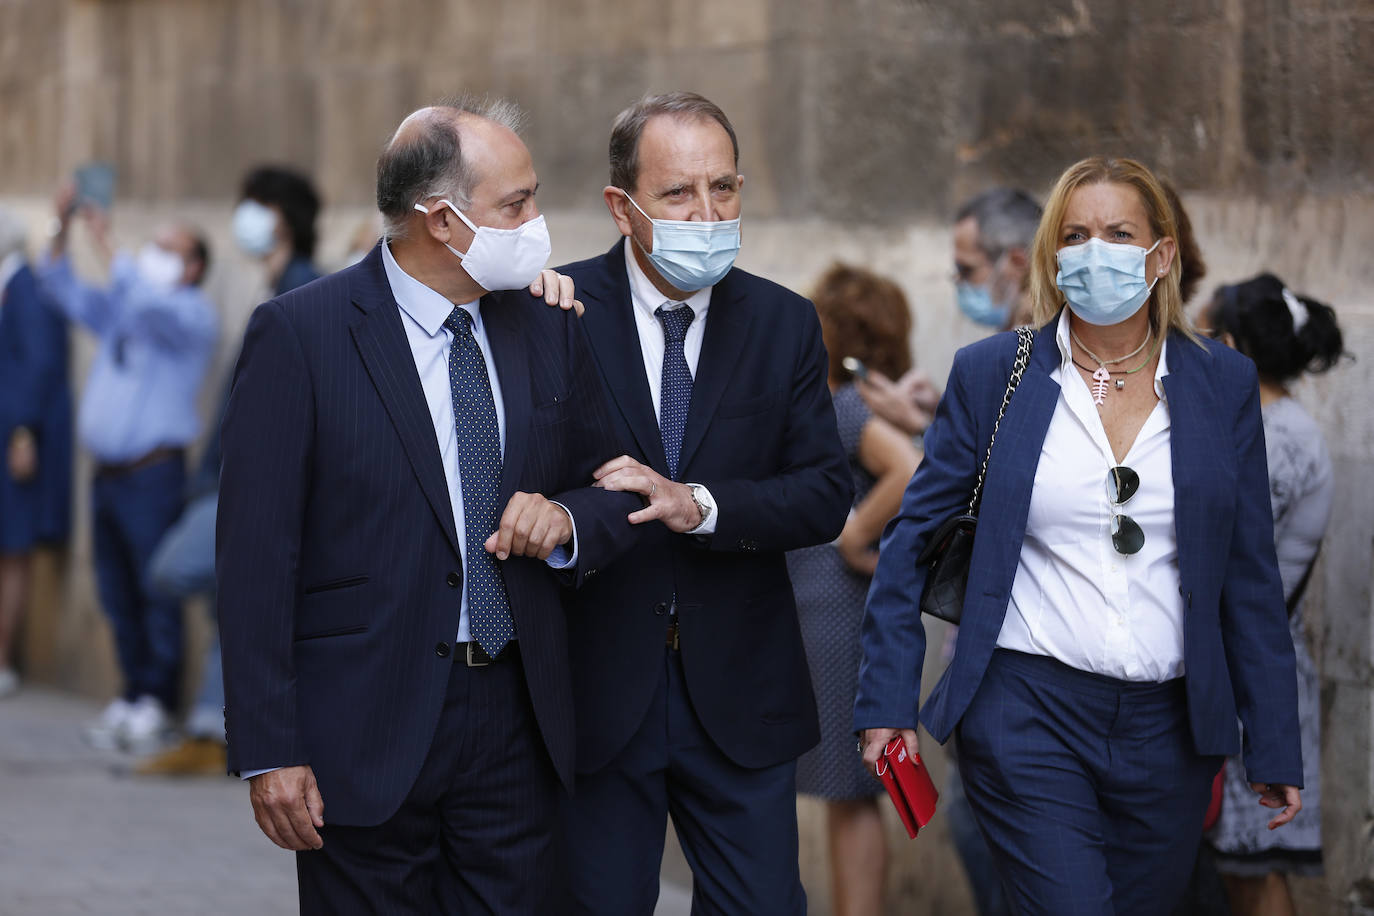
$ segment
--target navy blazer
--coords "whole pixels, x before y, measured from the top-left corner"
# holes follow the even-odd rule
[[[841,530],[851,504],[853,486],[827,386],[827,359],[815,310],[808,300],[763,279],[734,268],[714,287],[680,455],[679,480],[706,485],[719,507],[718,527],[712,536],[679,535],[656,523],[616,567],[569,597],[580,772],[597,771],[622,749],[641,723],[661,677],[668,608],[676,595],[682,664],[693,707],[716,746],[741,766],[762,767],[794,758],[820,740],[817,712],[783,552],[832,540]],[[583,319],[629,455],[669,476],[636,328],[622,240],[604,255],[560,268],[574,279],[587,311]]]
[[[47,414],[58,389],[65,384],[66,354],[66,327],[63,320],[44,300],[36,277],[29,265],[23,265],[0,291],[0,443],[7,443],[15,427],[26,427],[37,436],[41,434]]]
[[[432,741],[454,660],[449,655],[459,622],[462,575],[459,545],[434,428],[378,246],[361,263],[260,305],[250,320],[222,427],[223,458],[217,530],[218,607],[223,650],[230,767],[235,770],[311,764],[333,823],[373,825],[391,816],[412,785]],[[578,525],[578,576],[589,575],[636,537],[625,516],[641,504],[636,496],[587,488],[593,469],[618,453],[579,322],[522,291],[482,297],[481,310],[503,394],[507,436],[500,490],[502,506],[516,490],[546,494],[568,506]],[[557,574],[539,559],[514,557],[501,564],[536,720],[555,767],[566,784],[572,776],[573,728],[565,628]]]
[[[1164,384],[1170,418],[1179,572],[1184,599],[1184,661],[1189,720],[1197,753],[1215,755],[1238,753],[1237,714],[1244,726],[1246,767],[1251,781],[1302,785],[1294,658],[1275,555],[1266,459],[1255,366],[1249,359],[1211,340],[1200,346],[1177,332],[1169,333]],[[925,458],[906,490],[900,513],[887,526],[862,630],[863,652],[854,728],[914,726],[926,643],[918,606],[927,569],[913,563],[936,526],[968,503],[1004,392],[1016,348],[1016,334],[1007,332],[966,347],[956,355],[945,394],[925,438]],[[1030,364],[998,431],[983,496],[957,648],[951,663],[921,711],[920,720],[938,741],[947,740],[979,687],[1002,626],[1018,562],[1037,464],[1061,388],[1049,377],[1060,361],[1054,320],[1038,331]]]

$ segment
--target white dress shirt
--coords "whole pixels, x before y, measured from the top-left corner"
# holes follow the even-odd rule
[[[693,293],[681,302],[670,300],[657,290],[639,266],[632,251],[633,241],[627,237],[624,247],[634,317],[656,419],[660,417],[662,372],[665,350],[665,331],[655,312],[661,305],[670,311],[683,305],[691,306],[695,316],[686,331],[683,344],[685,360],[691,375],[695,379],[704,337],[712,287],[706,287]],[[719,508],[711,498],[711,511],[690,534],[713,534],[717,527]]]
[[[1183,599],[1180,593],[1170,438],[1170,418],[1161,380],[1168,371],[1164,341],[1153,383],[1159,399],[1121,464],[1137,471],[1140,490],[1116,511],[1137,521],[1146,536],[1141,551],[1129,556],[1115,551],[1110,534],[1113,510],[1105,489],[1109,469],[1117,465],[1091,393],[1071,363],[1068,310],[1063,310],[1056,335],[1062,361],[1050,376],[1062,386],[1037,466],[1024,539],[1007,611],[997,642],[998,647],[1052,657],[1075,668],[1128,681],[1159,682],[1184,675]],[[1126,384],[1140,384],[1145,380],[1132,378]]]
[[[0,305],[3,305],[4,292],[13,278],[24,265],[25,261],[22,252],[13,252],[0,259]]]

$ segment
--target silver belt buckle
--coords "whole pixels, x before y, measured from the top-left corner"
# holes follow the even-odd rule
[[[481,648],[475,640],[470,640],[466,645],[466,663],[468,667],[485,667],[491,664],[490,660],[486,661],[474,660],[474,646]]]

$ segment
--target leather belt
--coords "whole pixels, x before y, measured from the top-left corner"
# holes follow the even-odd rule
[[[156,448],[142,456],[129,462],[123,463],[98,463],[95,470],[96,476],[122,476],[146,469],[164,461],[175,458],[184,460],[185,449],[180,447],[163,446]]]
[[[469,667],[484,667],[494,662],[506,662],[513,661],[518,655],[518,641],[510,640],[495,657],[490,656],[476,640],[464,643],[454,643],[455,658]]]
[[[680,646],[679,635],[679,622],[675,617],[668,625],[666,637],[666,647],[675,650],[679,650]]]

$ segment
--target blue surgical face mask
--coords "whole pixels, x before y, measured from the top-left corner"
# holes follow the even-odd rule
[[[977,285],[964,281],[956,281],[956,300],[960,309],[968,318],[980,324],[1000,329],[1006,326],[1010,313],[1010,306],[994,303],[989,287],[985,285]]]
[[[678,290],[690,292],[712,286],[721,280],[732,267],[740,247],[739,219],[715,221],[688,221],[653,219],[626,193],[627,200],[653,225],[652,250],[646,253],[651,263],[668,283]]]
[[[1089,324],[1100,326],[1114,325],[1134,315],[1148,299],[1155,283],[1146,281],[1146,256],[1157,248],[1162,238],[1148,249],[1127,243],[1109,243],[1097,238],[1091,238],[1085,244],[1068,246],[1057,250],[1059,269],[1055,283],[1063,293],[1073,314]]]
[[[276,245],[277,214],[271,208],[251,199],[244,199],[235,209],[232,220],[233,233],[236,243],[245,253],[257,257],[262,257],[270,253]]]

